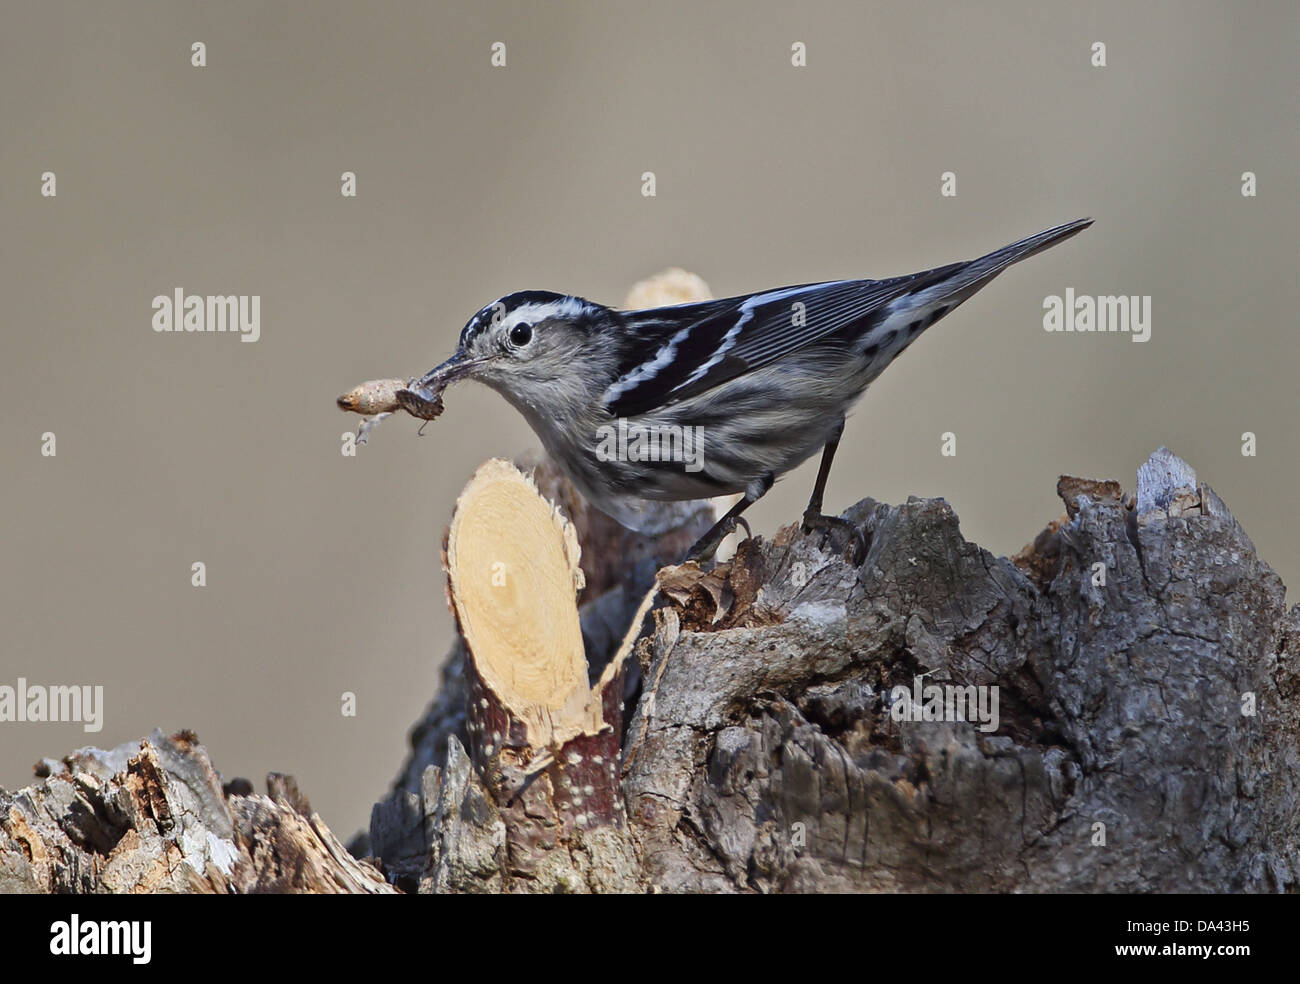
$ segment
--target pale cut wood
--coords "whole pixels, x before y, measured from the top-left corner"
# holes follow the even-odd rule
[[[493,459],[479,468],[458,499],[447,542],[447,563],[451,600],[479,676],[502,704],[525,725],[527,741],[535,748],[546,748],[581,734],[596,734],[602,726],[598,694],[594,699],[589,688],[576,597],[584,584],[576,533],[559,512],[541,497],[532,481],[507,460]]]
[[[670,268],[637,283],[627,294],[623,303],[623,310],[636,310],[704,301],[712,298],[712,293],[707,283],[699,276],[679,268]]]

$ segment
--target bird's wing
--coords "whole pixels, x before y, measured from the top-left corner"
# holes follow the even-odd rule
[[[881,281],[863,280],[837,281],[794,286],[721,300],[623,314],[630,341],[618,379],[605,391],[604,402],[614,416],[630,416],[701,393],[745,373],[759,369],[809,345],[836,336],[848,340],[871,328],[892,300],[944,280],[965,264],[955,264],[935,270]]]
[[[761,368],[815,343],[850,345],[877,327],[886,334],[902,323],[919,332],[986,285],[1006,267],[1073,236],[1093,223],[1091,219],[1078,219],[1025,238],[976,259],[893,279],[837,281],[796,286],[717,301],[622,314],[628,333],[617,380],[604,391],[604,404],[614,416],[630,416],[701,393],[743,374]]]

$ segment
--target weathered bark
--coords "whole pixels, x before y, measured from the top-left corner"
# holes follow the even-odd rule
[[[1163,449],[1143,467],[1135,496],[1125,496],[1118,483],[1065,478],[1058,488],[1068,510],[1015,559],[997,558],[962,538],[954,512],[941,500],[916,500],[892,508],[866,499],[846,513],[865,533],[870,548],[861,567],[847,563],[842,544],[786,527],[772,539],[746,541],[732,561],[705,573],[691,566],[664,570],[653,619],[635,645],[642,678],[622,747],[622,790],[644,885],[671,891],[1295,891],[1300,870],[1300,724],[1296,709],[1300,606],[1284,611],[1284,590],[1217,495]],[[510,879],[508,850],[482,862],[504,835],[475,806],[492,797],[465,762],[458,733],[434,705],[413,736],[417,749],[430,734],[441,734],[455,782],[428,768],[421,788],[410,788],[408,768],[392,798],[377,807],[371,829],[373,849],[388,861],[403,812],[426,846],[423,860],[454,873],[463,856],[480,865],[419,886],[426,890],[473,884],[491,890],[598,889],[594,883]],[[919,675],[925,685],[997,687],[1000,722],[992,734],[970,721],[898,720],[895,686],[912,690]],[[409,877],[422,858],[408,837],[389,869]],[[578,524],[585,554],[607,555],[599,533]]]
[[[269,781],[274,798],[254,795],[242,780],[224,789],[201,744],[187,731],[167,737],[157,730],[149,738],[107,751],[85,749],[60,761],[45,760],[38,769],[44,779],[12,794],[0,789],[0,893],[54,892],[58,893],[239,892],[385,893],[395,891],[372,865],[354,859],[301,797],[292,778],[273,774]]]
[[[893,508],[865,499],[847,512],[869,543],[860,567],[845,561],[845,541],[791,528],[743,543],[734,558],[705,572],[692,565],[661,569],[650,615],[640,622],[626,671],[624,726],[581,739],[602,742],[601,768],[617,746],[616,822],[583,829],[554,810],[564,777],[542,770],[522,794],[516,781],[540,751],[518,745],[513,780],[468,726],[465,646],[458,640],[445,667],[446,685],[412,735],[412,754],[360,843],[387,879],[406,891],[1295,891],[1300,880],[1300,605],[1285,612],[1283,587],[1219,498],[1181,462],[1162,451],[1143,467],[1133,496],[1114,483],[1064,478],[1058,488],[1068,511],[1014,559],[998,558],[964,539],[946,502],[914,499]],[[351,859],[284,777],[272,777],[277,799],[251,795],[245,784],[224,790],[193,736],[154,736],[142,743],[45,763],[42,782],[0,798],[0,891],[383,891],[389,887],[374,866]],[[572,512],[588,584],[581,612],[590,679],[599,678],[635,613],[649,572],[685,547],[708,521],[705,513],[683,509],[679,528],[656,544],[580,509]],[[974,720],[903,720],[917,676],[923,685],[997,687],[999,727],[985,733]],[[553,498],[568,502],[573,493],[543,465],[535,480]],[[619,569],[611,556],[638,558]]]

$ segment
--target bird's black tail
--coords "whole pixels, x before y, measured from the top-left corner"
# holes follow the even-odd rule
[[[1092,218],[1083,218],[1051,228],[1003,247],[976,259],[962,263],[956,263],[921,276],[929,282],[908,293],[906,303],[909,309],[932,309],[940,312],[934,319],[950,311],[988,284],[997,275],[1011,265],[1045,250],[1077,234],[1092,224]]]
[[[969,270],[987,269],[989,277],[1011,265],[1045,250],[1075,235],[1093,224],[1092,218],[1083,218],[1049,229],[1006,246],[971,262]]]
[[[1094,220],[1090,218],[1083,218],[1057,226],[1016,242],[969,262],[961,274],[953,279],[957,282],[966,281],[977,289],[983,286],[996,275],[1009,266],[1039,253],[1070,238],[1090,226]]]

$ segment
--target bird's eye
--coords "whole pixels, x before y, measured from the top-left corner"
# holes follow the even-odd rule
[[[514,325],[510,332],[510,339],[513,344],[517,346],[523,346],[528,344],[532,336],[532,327],[527,324],[522,323]]]

